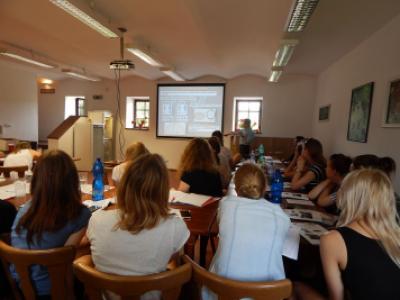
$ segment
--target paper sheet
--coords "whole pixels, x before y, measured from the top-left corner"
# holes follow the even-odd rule
[[[300,228],[293,224],[289,227],[289,229],[286,238],[283,245],[282,255],[291,259],[296,260],[298,259],[299,246],[300,242]]]
[[[315,205],[312,201],[308,200],[292,199],[286,199],[287,204],[296,205],[312,206],[316,206]]]
[[[114,196],[113,198],[109,198],[97,201],[89,200],[87,200],[83,201],[83,204],[88,207],[94,207],[94,209],[102,209],[107,208],[110,204],[114,204],[116,202]]]
[[[200,207],[205,206],[206,202],[214,198],[210,196],[191,193],[186,193],[179,191],[174,190],[170,190],[169,202],[172,203],[177,203],[193,205],[193,206]]]
[[[10,185],[1,186],[0,189],[0,200],[3,200],[13,198],[16,196],[14,184],[8,184]],[[26,189],[26,194],[29,194],[30,192],[30,183],[26,183],[25,185]]]
[[[321,226],[322,225],[311,223],[307,223],[295,222],[296,226],[300,228],[300,235],[307,240],[310,244],[315,245],[319,245],[320,243],[320,236],[326,233],[328,230]]]
[[[283,192],[282,194],[282,198],[298,199],[303,200],[307,200],[309,199],[307,194],[300,193],[288,192]]]
[[[336,216],[325,213],[324,213],[310,209],[284,209],[284,211],[292,220],[309,221],[319,223],[321,223],[328,226],[331,226],[336,222],[337,218]]]
[[[83,183],[80,185],[81,191],[82,193],[89,194],[91,195],[92,193],[92,184],[88,183]],[[107,185],[104,186],[104,191],[107,191],[114,188],[114,187]]]

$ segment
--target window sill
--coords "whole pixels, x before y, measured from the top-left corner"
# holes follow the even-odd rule
[[[150,128],[125,128],[125,130],[130,130],[145,131],[149,131]]]

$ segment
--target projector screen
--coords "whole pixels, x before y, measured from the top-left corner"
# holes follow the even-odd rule
[[[220,84],[164,85],[158,85],[157,118],[157,137],[210,137],[212,132],[216,130],[222,130],[223,118],[224,91],[225,85]]]

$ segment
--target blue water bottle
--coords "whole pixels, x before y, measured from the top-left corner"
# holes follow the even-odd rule
[[[104,183],[103,178],[104,170],[103,165],[100,159],[101,158],[97,158],[93,166],[92,173],[93,173],[92,194],[92,200],[95,201],[103,200],[104,196]]]
[[[280,204],[282,199],[282,195],[284,184],[282,175],[279,169],[276,169],[272,177],[271,192],[271,202],[273,203]]]

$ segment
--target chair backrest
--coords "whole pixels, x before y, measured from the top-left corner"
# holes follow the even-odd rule
[[[185,256],[183,261],[190,263],[192,266],[192,277],[196,284],[201,287],[205,286],[206,287],[217,295],[219,300],[234,300],[244,298],[251,298],[257,300],[282,300],[290,297],[292,292],[292,285],[291,281],[287,279],[276,281],[254,282],[246,282],[233,280],[225,278],[210,272],[200,266],[187,256]]]
[[[191,276],[191,264],[185,264],[175,269],[155,274],[140,276],[127,276],[115,275],[101,272],[95,269],[93,262],[90,255],[79,257],[74,263],[74,271],[79,280],[83,282],[85,286],[85,290],[90,300],[98,300],[102,299],[102,292],[106,291],[110,291],[120,296],[122,300],[130,299],[139,300],[141,295],[149,291],[157,290],[162,292],[162,299],[167,300],[175,300],[179,298],[182,285],[190,280]]]
[[[18,173],[18,177],[21,178],[23,178],[25,175],[25,171],[27,171],[29,169],[28,166],[13,166],[8,167],[0,166],[0,174],[4,173],[4,177],[8,178],[10,177],[10,173],[13,172],[13,171]]]
[[[31,250],[19,249],[12,247],[2,240],[0,240],[0,257],[10,283],[13,288],[13,292],[16,299],[21,299],[15,283],[11,276],[9,269],[10,264],[14,264],[16,272],[18,273],[20,280],[20,286],[25,299],[36,299],[35,291],[30,276],[29,267],[32,265],[41,265],[47,267],[51,284],[51,293],[52,299],[73,299],[73,286],[72,265],[75,255],[75,249],[72,245],[59,248],[44,250]]]

